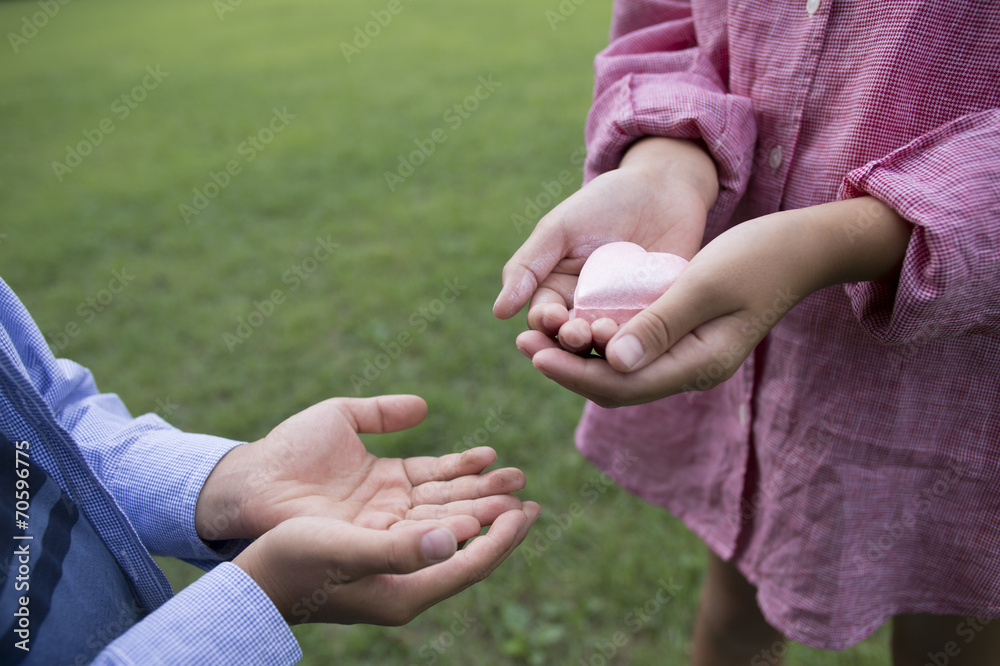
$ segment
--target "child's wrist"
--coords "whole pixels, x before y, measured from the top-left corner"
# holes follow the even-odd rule
[[[623,158],[619,168],[637,172],[657,190],[666,190],[680,185],[688,189],[704,203],[706,213],[714,204],[718,195],[718,176],[714,161],[704,148],[700,141],[651,136],[642,138],[630,147]]]

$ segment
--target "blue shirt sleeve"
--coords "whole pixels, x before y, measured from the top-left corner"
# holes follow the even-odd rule
[[[194,526],[194,513],[200,491],[218,461],[241,442],[181,432],[151,413],[134,419],[116,395],[100,393],[89,370],[73,362],[55,359],[27,311],[6,284],[0,279],[0,380],[5,390],[0,393],[0,426],[15,439],[28,438],[33,442],[32,457],[80,506],[129,579],[142,607],[157,609],[120,635],[98,656],[97,663],[160,664],[295,663],[302,655],[293,634],[269,598],[247,574],[231,563],[217,564],[247,544],[241,540],[209,545],[200,539]],[[146,551],[186,559],[205,568],[218,565],[181,593],[171,597],[169,585]],[[49,640],[60,635],[47,626]],[[86,612],[86,599],[80,599],[80,612]],[[112,501],[119,509],[102,505]]]
[[[111,643],[93,662],[96,666],[123,665],[149,666],[175,664],[201,664],[207,666],[243,665],[249,663],[259,663],[272,665],[295,664],[303,656],[296,639],[272,602],[246,573],[234,564],[224,563],[207,573]]]
[[[240,442],[212,436],[186,433],[176,429],[152,413],[133,419],[117,395],[99,393],[90,371],[71,361],[59,360],[54,363],[61,381],[53,382],[43,394],[60,424],[72,436],[85,460],[128,518],[143,543],[151,553],[185,559],[205,568],[235,555],[246,542],[228,542],[209,547],[195,532],[194,514],[201,488],[219,460]],[[216,516],[217,526],[221,528],[234,517]]]

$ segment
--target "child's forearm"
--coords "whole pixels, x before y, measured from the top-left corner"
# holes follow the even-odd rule
[[[913,227],[885,203],[873,197],[860,197],[776,214],[783,217],[780,226],[790,223],[796,236],[807,229],[811,232],[800,238],[809,254],[808,263],[817,270],[815,288],[844,283],[897,278]],[[718,175],[712,158],[697,141],[648,136],[632,146],[622,160],[620,168],[640,173],[654,184],[670,180],[675,187],[679,181],[690,187],[705,204],[706,211],[713,206],[718,195]]]
[[[897,280],[913,227],[886,204],[874,197],[867,196],[820,205],[803,209],[804,224],[817,225],[818,258],[826,257],[823,263],[825,271],[821,286],[864,281]]]

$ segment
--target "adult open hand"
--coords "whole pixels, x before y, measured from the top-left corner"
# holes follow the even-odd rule
[[[483,473],[496,459],[496,453],[487,446],[439,457],[379,458],[367,451],[357,433],[381,433],[398,431],[418,425],[426,415],[426,403],[416,395],[389,396],[362,399],[336,398],[319,403],[278,424],[264,439],[237,447],[222,458],[205,483],[194,515],[198,534],[205,540],[256,538],[286,520],[304,516],[332,518],[369,528],[386,529],[399,521],[469,516],[486,526],[503,512],[522,507],[519,499],[511,494],[525,487],[523,472],[510,467]]]

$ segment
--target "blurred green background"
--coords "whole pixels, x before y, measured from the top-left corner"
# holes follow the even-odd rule
[[[592,87],[592,56],[606,43],[611,4],[607,0],[482,2],[385,0],[351,2],[196,0],[151,4],[106,0],[66,3],[0,2],[0,266],[1,274],[25,302],[56,352],[92,367],[103,390],[119,393],[134,412],[157,411],[182,428],[244,439],[258,438],[285,417],[328,396],[412,392],[426,397],[431,415],[414,431],[365,439],[380,456],[436,454],[486,443],[498,449],[501,465],[518,465],[528,473],[527,497],[540,501],[545,512],[524,546],[487,580],[400,628],[313,626],[296,627],[307,664],[684,664],[704,559],[703,545],[672,517],[611,486],[573,450],[572,435],[583,401],[536,374],[512,344],[524,317],[501,323],[490,315],[502,266],[541,214],[579,185],[583,125]],[[886,630],[851,650],[837,654],[791,646],[789,664],[886,664]],[[177,588],[200,572],[168,559],[162,563]],[[667,604],[654,603],[662,580],[682,588]]]

